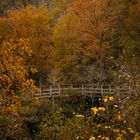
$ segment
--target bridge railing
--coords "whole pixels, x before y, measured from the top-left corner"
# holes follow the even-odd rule
[[[130,87],[123,86],[121,87],[114,87],[110,85],[106,85],[90,84],[72,84],[68,85],[52,85],[48,87],[44,86],[40,87],[40,88],[39,92],[34,94],[34,97],[47,98],[52,97],[56,98],[54,97],[63,97],[75,95],[90,96],[107,96],[113,95],[117,92],[121,91],[122,92],[128,92],[130,89]]]

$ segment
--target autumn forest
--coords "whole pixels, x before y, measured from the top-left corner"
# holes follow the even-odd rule
[[[140,0],[0,0],[0,140],[140,140],[140,47]],[[82,85],[82,94],[83,92],[83,84],[88,85],[92,84],[101,85],[109,85],[111,94],[107,96],[100,95],[92,91],[89,96],[82,96],[80,92],[75,92],[70,89],[66,91],[69,96],[61,98],[62,97],[55,98],[51,97],[47,98],[42,98],[36,95],[41,92],[41,87],[51,87],[55,85]],[[117,90],[119,86],[122,90]],[[50,94],[53,90],[49,89]],[[128,93],[125,89],[129,89]],[[111,90],[112,87],[116,90]]]

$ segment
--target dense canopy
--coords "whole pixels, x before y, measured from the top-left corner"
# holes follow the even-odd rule
[[[47,102],[48,106],[47,111],[52,109],[53,110],[51,118],[38,114],[42,113],[39,108],[40,100],[38,99],[33,100],[33,94],[37,92],[41,86],[64,84],[107,84],[123,86],[124,84],[134,88],[131,92],[132,97],[129,96],[123,97],[123,107],[116,111],[128,114],[127,121],[130,122],[127,127],[133,127],[138,133],[139,129],[135,124],[140,124],[138,120],[139,114],[139,104],[140,64],[140,0],[0,0],[0,139],[17,139],[17,131],[19,130],[20,139],[57,139],[74,140],[63,135],[69,131],[66,129],[69,125],[74,132],[69,133],[70,138],[73,134],[77,139],[83,139],[79,136],[75,136],[74,133],[82,135],[84,139],[94,140],[95,136],[97,140],[113,140],[116,136],[116,140],[128,140],[133,138],[137,140],[133,135],[128,137],[121,128],[118,128],[121,133],[116,134],[111,138],[109,135],[103,138],[97,138],[98,134],[97,132],[91,133],[89,131],[91,120],[89,120],[86,128],[84,123],[81,127],[89,132],[84,135],[80,128],[76,133],[75,126],[71,126],[69,120],[65,122],[59,122],[63,124],[57,124],[56,119],[57,117],[59,121],[65,120],[64,115],[60,110],[54,111],[57,107],[50,101]],[[47,127],[46,129],[38,131],[41,133],[35,135],[34,133],[29,135],[22,126],[24,121],[31,121],[33,117],[36,121],[36,119],[40,121],[40,129]],[[47,119],[52,119],[51,126],[55,123],[62,128],[65,127],[64,131],[49,126]],[[93,107],[91,110],[93,117],[98,112],[107,110],[102,108]],[[115,130],[115,123],[117,124],[123,117],[118,115],[118,121],[112,120],[113,122],[112,126],[108,126]],[[55,135],[51,136],[52,128],[59,134],[59,136]],[[106,97],[107,101],[111,102],[115,97]],[[132,116],[131,112],[135,113],[135,117],[130,121]],[[121,102],[116,94],[117,101],[113,104]],[[15,128],[11,129],[11,125],[15,123]],[[107,109],[111,109],[111,105],[107,104],[108,108]],[[80,125],[80,122],[75,122],[76,125]],[[12,116],[12,124],[9,121]],[[77,121],[73,117],[71,121]],[[139,137],[136,132],[135,137]],[[91,134],[97,135],[92,137]],[[115,110],[114,112],[109,112],[116,114]],[[130,109],[128,106],[131,104]],[[31,111],[31,114],[27,114]]]

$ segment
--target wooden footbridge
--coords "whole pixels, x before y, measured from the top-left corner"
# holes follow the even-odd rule
[[[50,98],[67,97],[77,95],[86,96],[95,97],[102,97],[116,95],[114,94],[119,93],[126,94],[131,93],[131,89],[130,86],[125,85],[119,86],[106,85],[92,84],[79,84],[81,85],[74,84],[71,84],[67,85],[58,85],[42,86],[40,87],[39,92],[34,94],[34,97],[45,98]]]

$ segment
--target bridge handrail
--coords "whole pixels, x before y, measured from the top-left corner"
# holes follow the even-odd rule
[[[72,92],[76,92],[76,91],[81,93],[81,95],[85,95],[85,96],[90,93],[91,94],[101,94],[102,96],[104,95],[108,95],[113,94],[118,91],[124,91],[122,92],[129,91],[131,90],[130,86],[117,86],[115,87],[108,84],[107,83],[108,87],[104,85],[94,84],[66,84],[64,85],[58,85],[42,86],[40,88],[40,92],[35,94],[34,96],[38,96],[42,98],[46,93],[46,97],[63,96],[65,95],[69,96],[68,94],[64,94],[64,92],[66,92],[70,91],[72,94]]]

